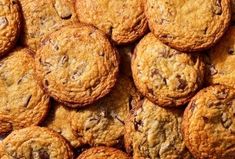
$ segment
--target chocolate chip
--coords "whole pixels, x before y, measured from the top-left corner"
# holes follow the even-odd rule
[[[202,116],[203,119],[205,123],[208,123],[209,122],[209,118],[204,116]]]
[[[187,81],[183,79],[182,79],[181,75],[176,75],[177,80],[178,78],[179,86],[178,84],[177,89],[184,90],[187,86]]]
[[[50,159],[50,157],[47,151],[43,149],[41,149],[37,151],[33,151],[31,154],[30,158],[33,159]]]
[[[233,55],[235,55],[234,49],[233,48],[229,48],[228,50],[228,54]]]
[[[0,29],[4,29],[8,24],[8,21],[6,17],[0,17]]]

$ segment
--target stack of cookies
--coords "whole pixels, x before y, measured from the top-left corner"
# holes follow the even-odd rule
[[[235,159],[235,27],[232,22],[235,21],[235,0],[195,0],[191,1],[175,0],[29,0],[0,0],[0,159],[132,159]]]

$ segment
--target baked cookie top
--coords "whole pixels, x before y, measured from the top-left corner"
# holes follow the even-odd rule
[[[53,131],[46,128],[39,127],[33,126],[34,127],[30,127],[19,130],[14,131],[3,140],[3,148],[4,146],[6,152],[9,156],[11,158],[19,158],[30,159],[34,158],[39,159],[37,158],[44,159],[71,159],[73,158],[73,154],[71,149],[64,139],[60,135]]]
[[[92,103],[110,92],[111,88],[114,86],[119,67],[119,58],[116,50],[110,43],[102,32],[90,26],[79,24],[64,27],[57,31],[51,34],[43,40],[43,44],[37,52],[36,57],[36,68],[38,77],[44,88],[52,97],[61,102],[73,107],[86,105]]]
[[[153,104],[153,103],[146,99],[144,99],[141,107],[134,110],[126,121],[125,147],[129,153],[132,152],[134,159],[166,159],[191,159],[192,157],[185,145],[181,131],[181,124],[182,120],[183,110],[179,109],[178,110],[174,109],[165,109]]]
[[[188,52],[204,50],[215,44],[220,38],[224,33],[229,24],[231,18],[230,7],[230,0],[196,0],[192,1],[180,0],[171,0],[170,2],[167,0],[146,0],[145,10],[147,18],[149,23],[150,29],[161,41],[178,50]]]
[[[20,18],[20,14],[19,5],[17,0],[0,0],[0,56],[4,54],[10,50],[15,44],[17,40],[20,30],[20,23],[21,25]]]
[[[45,95],[43,91],[37,82],[35,76],[35,69],[34,60],[29,50],[25,48],[17,48],[8,55],[0,60],[0,134],[7,133],[13,130],[39,124],[44,118],[49,108],[49,96]]]
[[[23,33],[21,39],[23,44],[29,47],[35,51],[39,48],[41,41],[42,38],[47,34],[52,32],[65,25],[73,23],[78,21],[77,18],[73,5],[73,0],[20,0],[22,11],[24,23],[23,28]]]
[[[150,100],[160,106],[169,106],[173,107],[182,105],[189,101],[190,99],[202,85],[204,76],[204,63],[202,59],[199,55],[194,54],[194,55],[181,52],[171,48],[166,45],[162,43],[151,33],[148,33],[139,43],[136,47],[134,53],[132,60],[132,72],[135,83],[140,92]]]
[[[72,118],[71,123],[74,134],[79,138],[79,137],[83,139],[84,144],[88,144],[92,146],[104,145],[107,146],[119,146],[123,144],[124,128],[124,121],[130,109],[135,106],[139,99],[139,95],[136,90],[131,80],[125,76],[121,75],[116,85],[110,94],[95,103],[77,111]]]
[[[207,67],[208,73],[207,79],[209,84],[224,84],[235,88],[235,39],[235,26],[231,26],[227,32],[223,37],[219,43],[210,50],[209,55],[209,59]]]
[[[1,142],[0,143],[0,159],[10,159],[9,155],[7,154]]]
[[[109,147],[105,147],[101,146],[102,147],[94,147],[87,150],[82,153],[77,159],[130,159],[130,157],[125,153],[120,150],[113,148]]]
[[[233,159],[235,152],[235,89],[221,85],[215,85],[204,89],[199,92],[191,101],[186,109],[184,113],[183,122],[183,131],[185,139],[185,143],[193,155],[197,158],[223,159]]]
[[[75,9],[78,17],[80,21],[86,23],[91,24],[95,26],[106,33],[116,44],[122,44],[129,43],[139,38],[144,35],[147,30],[147,22],[146,18],[144,14],[144,4],[142,0],[112,0],[76,0]]]

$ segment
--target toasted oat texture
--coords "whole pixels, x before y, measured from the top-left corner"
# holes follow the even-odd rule
[[[75,111],[74,109],[70,109],[64,106],[64,105],[54,101],[52,102],[51,111],[47,114],[49,114],[47,118],[43,124],[43,126],[50,128],[62,135],[65,139],[67,139],[74,148],[76,148],[80,146],[82,142],[82,139],[78,138],[73,134],[71,126],[71,118],[73,113],[75,113]]]
[[[44,88],[53,98],[72,107],[83,106],[92,103],[110,92],[111,88],[114,86],[119,67],[119,58],[116,49],[112,46],[108,40],[103,34],[102,32],[90,26],[86,26],[81,24],[77,24],[64,27],[48,36],[43,40],[43,44],[38,51],[36,57],[36,68],[38,77]]]
[[[76,0],[75,9],[78,17],[80,21],[86,23],[91,24],[95,26],[106,33],[116,44],[122,44],[129,43],[139,38],[144,35],[148,27],[146,18],[144,14],[144,4],[142,0],[86,0]]]
[[[126,121],[125,146],[128,152],[133,154],[133,159],[191,159],[192,157],[186,147],[184,143],[183,138],[181,131],[181,124],[182,120],[183,110],[169,109],[162,108],[154,104],[148,100],[144,99],[142,106],[134,111]]]
[[[23,44],[29,47],[35,51],[39,48],[41,41],[42,38],[47,34],[52,32],[65,25],[77,22],[77,17],[73,6],[74,4],[73,0],[20,0],[21,5],[23,14],[24,24],[23,28],[23,32],[21,40]]]
[[[26,127],[39,124],[44,118],[49,108],[49,97],[46,95],[38,84],[35,77],[35,69],[34,60],[30,53],[31,53],[28,49],[22,48],[18,48],[5,57],[0,60],[0,134],[4,134],[16,129],[20,129]]]
[[[235,88],[235,68],[234,70],[235,64],[235,27],[231,25],[231,27],[225,35],[217,45],[210,50],[209,57],[209,61],[207,66],[207,70],[208,74],[207,79],[209,84],[224,84]]]
[[[141,93],[154,103],[164,107],[167,106],[173,107],[182,105],[189,101],[190,99],[202,85],[204,76],[204,63],[202,59],[199,55],[192,55],[181,52],[171,48],[162,43],[151,33],[150,33],[144,37],[137,46],[134,53],[132,60],[132,71],[134,80],[137,87]]]
[[[60,135],[53,131],[46,128],[39,127],[33,126],[34,127],[30,127],[19,130],[14,131],[8,136],[3,140],[3,145],[7,154],[8,154],[10,158],[36,159],[71,159],[73,158],[73,154],[71,149],[64,139]]]
[[[128,155],[120,150],[113,148],[109,147],[105,147],[101,146],[99,147],[94,147],[87,150],[82,153],[77,159],[131,159]]]
[[[9,155],[7,154],[1,142],[0,143],[0,159],[10,159]]]
[[[221,85],[215,85],[204,89],[199,92],[191,101],[185,111],[183,119],[183,131],[185,142],[187,146],[193,155],[197,158],[202,159],[206,158],[215,159],[234,159],[235,153],[235,89]]]
[[[0,0],[0,56],[8,52],[15,44],[17,40],[20,30],[20,18],[19,5],[17,0]]]
[[[149,23],[150,29],[161,41],[178,50],[188,52],[204,50],[212,46],[221,38],[229,24],[231,18],[230,7],[230,0],[170,0],[146,0],[145,10],[147,18]]]
[[[130,109],[136,106],[136,104],[139,99],[139,95],[136,91],[134,85],[131,80],[123,75],[122,74],[112,92],[96,103],[89,106],[84,109],[79,109],[72,119],[71,126],[72,124],[72,129],[75,135],[79,138],[83,138],[84,142],[83,145],[88,144],[92,146],[104,145],[107,146],[119,146],[123,144],[124,128],[124,122]]]

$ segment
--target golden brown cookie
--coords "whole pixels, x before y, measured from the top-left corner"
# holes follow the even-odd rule
[[[20,0],[20,2],[22,10],[24,23],[23,29],[23,33],[21,39],[24,45],[25,45],[29,47],[35,51],[39,48],[41,40],[45,35],[52,32],[56,30],[62,26],[73,23],[78,21],[77,18],[73,5],[73,0]]]
[[[204,63],[200,55],[193,55],[177,51],[160,42],[152,33],[148,33],[139,43],[135,49],[134,54],[132,60],[132,72],[135,83],[140,92],[150,100],[156,104],[160,106],[166,107],[167,106],[171,107],[180,106],[188,102],[190,99],[202,85],[204,76]]]
[[[31,54],[29,50],[25,48],[18,48],[14,50],[8,55],[0,60],[0,134],[7,133],[13,130],[39,124],[44,118],[49,108],[49,96],[45,95],[43,91],[37,82],[35,76],[35,68],[34,59]]]
[[[235,89],[221,85],[215,85],[204,89],[199,92],[191,101],[186,109],[184,113],[183,122],[183,131],[185,142],[187,146],[191,152],[196,158],[205,159],[234,159],[235,155]]]
[[[1,142],[0,143],[0,159],[10,159],[10,158],[4,148]]]
[[[20,31],[21,22],[20,13],[19,7],[18,0],[0,0],[0,56],[8,52],[15,44],[18,38]]]
[[[39,127],[33,126],[34,127],[30,127],[19,130],[14,131],[8,136],[3,140],[3,148],[4,146],[6,152],[9,156],[10,158],[39,159],[71,159],[73,158],[73,154],[71,149],[65,140],[65,139],[55,132],[46,128]]]
[[[168,45],[178,50],[188,52],[204,50],[210,47],[216,43],[222,36],[225,32],[229,24],[231,17],[230,0],[196,0],[192,1],[172,0],[171,1],[165,0],[146,0],[145,11],[149,23],[150,29],[154,34],[157,37],[163,42]]]
[[[224,84],[235,88],[235,39],[235,26],[231,26],[228,31],[218,44],[216,45],[210,50],[209,55],[209,60],[207,66],[208,75],[207,78],[206,78],[209,84]]]
[[[43,44],[37,52],[36,57],[36,68],[39,81],[41,82],[44,88],[52,97],[61,102],[73,107],[82,106],[92,103],[109,93],[115,83],[119,67],[119,58],[116,50],[110,43],[102,32],[90,26],[79,24],[64,27],[57,31],[51,34],[43,40]]]
[[[113,148],[109,147],[105,147],[101,146],[103,147],[94,147],[87,150],[82,153],[77,159],[131,159],[128,155],[120,150]]]
[[[76,0],[75,9],[79,19],[82,22],[94,25],[95,26],[106,33],[116,44],[124,44],[132,42],[137,39],[144,35],[147,30],[147,22],[146,18],[144,14],[144,4],[142,0],[112,0]]]
[[[127,119],[125,129],[126,129],[125,134],[125,146],[128,152],[133,154],[133,159],[191,159],[192,157],[185,145],[181,131],[181,126],[182,120],[183,110],[169,109],[162,108],[154,104],[148,100],[144,99],[141,107],[133,111]]]

